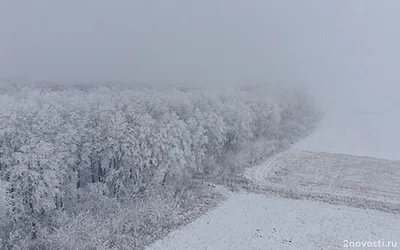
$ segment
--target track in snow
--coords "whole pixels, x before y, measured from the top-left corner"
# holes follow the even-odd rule
[[[251,168],[247,169],[244,175],[255,183],[259,185],[263,185],[265,182],[265,177],[268,176],[276,164],[282,161],[282,159],[290,159],[294,156],[295,152],[293,149],[290,149],[286,150],[276,154],[269,158],[264,162],[263,163]]]
[[[305,198],[324,201],[329,203],[342,204],[358,207],[362,207],[381,210],[388,212],[400,213],[400,162],[365,157],[305,151],[290,149],[290,150],[282,152],[272,157],[262,164],[246,170],[245,176],[251,180],[260,190],[272,192],[285,197],[294,198]]]

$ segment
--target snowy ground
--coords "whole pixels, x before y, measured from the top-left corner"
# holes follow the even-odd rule
[[[400,160],[400,148],[398,144],[400,141],[400,121],[399,112],[395,110],[387,110],[378,112],[376,109],[352,109],[352,111],[334,112],[329,113],[326,118],[320,124],[315,133],[301,141],[294,148],[312,151],[345,154],[373,157],[392,160]]]
[[[373,158],[336,154],[305,151],[292,149],[276,155],[265,162],[248,170],[246,174],[254,183],[264,191],[268,191],[285,197],[296,198],[304,198],[324,201],[335,204],[345,204],[357,207],[371,208],[396,213],[400,213],[400,161],[392,161]]]
[[[187,226],[171,234],[166,238],[149,247],[148,250],[165,249],[341,249],[352,244],[372,244],[381,241],[381,245],[394,241],[400,249],[400,161],[400,148],[397,144],[400,140],[398,130],[400,123],[392,113],[378,113],[368,110],[358,110],[340,115],[332,114],[325,119],[315,133],[288,150],[269,159],[264,163],[248,170],[245,175],[254,182],[254,188],[261,194],[237,193],[231,194],[223,204]],[[394,249],[382,247],[379,249]]]
[[[201,250],[255,249],[341,249],[346,241],[386,241],[392,241],[399,237],[400,227],[400,216],[375,210],[367,210],[312,201],[287,199],[254,194],[234,194],[219,207],[184,228],[173,233],[163,240],[158,242],[148,249],[155,250],[177,249]]]

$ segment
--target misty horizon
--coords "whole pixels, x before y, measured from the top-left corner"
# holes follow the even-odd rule
[[[190,3],[175,0],[163,3],[121,1],[117,3],[105,1],[81,1],[55,2],[51,1],[27,2],[3,1],[0,5],[0,29],[2,36],[0,43],[0,77],[16,82],[57,82],[61,83],[104,82],[124,82],[190,85],[242,85],[265,84],[304,85],[310,87],[323,105],[338,104],[337,99],[354,100],[355,92],[360,102],[365,103],[373,99],[383,100],[386,95],[396,92],[399,79],[398,66],[400,35],[396,28],[399,22],[400,4],[395,1],[322,1],[311,0],[303,1],[253,1],[244,3],[240,1],[205,1]]]

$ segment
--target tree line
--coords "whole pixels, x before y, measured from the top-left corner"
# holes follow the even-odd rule
[[[153,188],[179,187],[194,176],[204,178],[218,171],[229,152],[239,152],[246,143],[257,140],[279,140],[295,138],[305,132],[318,118],[316,107],[307,92],[300,90],[273,90],[267,87],[220,89],[192,88],[166,88],[118,86],[94,86],[86,88],[58,88],[31,86],[24,86],[18,89],[2,89],[0,96],[0,232],[0,245],[9,248],[21,239],[34,240],[60,226],[56,223],[61,215],[77,213],[77,207],[88,200],[92,193],[117,200],[131,199]]]

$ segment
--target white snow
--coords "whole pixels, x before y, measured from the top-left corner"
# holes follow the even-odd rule
[[[339,154],[323,153],[291,149],[280,153],[272,157],[262,164],[246,170],[246,176],[250,179],[264,192],[268,191],[285,197],[298,198],[300,197],[309,199],[326,201],[330,203],[343,204],[359,207],[372,208],[396,213],[400,212],[400,161],[392,161],[375,158],[354,156]]]
[[[400,216],[373,210],[367,210],[343,206],[331,205],[313,201],[268,197],[261,195],[240,193],[233,195],[219,207],[182,229],[172,233],[164,240],[156,242],[149,250],[187,249],[194,250],[214,249],[218,250],[231,249],[239,250],[252,249],[339,249],[344,246],[344,241],[390,241],[399,240],[400,224]]]
[[[336,153],[348,154],[360,156],[366,156],[394,160],[400,160],[400,148],[398,144],[400,141],[400,113],[391,110],[384,112],[374,109],[370,110],[361,109],[337,113],[333,112],[327,115],[326,119],[322,121],[320,125],[312,135],[298,143],[295,147],[299,149],[314,151]]]
[[[257,194],[237,193],[231,195],[223,204],[187,226],[173,233],[148,248],[149,250],[188,249],[314,249],[342,249],[345,245],[345,241],[380,241],[387,243],[393,240],[400,248],[400,214],[390,213],[376,210],[324,203],[317,201],[302,199],[292,199]],[[322,123],[315,133],[295,145],[292,150],[269,159],[266,163],[253,167],[253,179],[257,185],[273,180],[271,171],[281,171],[287,178],[297,176],[293,185],[303,185],[320,188],[326,194],[330,192],[334,195],[342,195],[344,189],[349,188],[345,193],[363,199],[363,190],[372,190],[373,197],[366,194],[364,198],[373,198],[378,201],[385,196],[397,197],[399,173],[392,161],[370,160],[375,163],[362,168],[366,162],[364,157],[354,161],[343,160],[346,156],[327,154],[327,159],[321,158],[323,154],[315,153],[317,160],[302,173],[290,170],[290,165],[296,162],[289,162],[286,156],[298,152],[309,151],[334,153],[382,158],[392,160],[400,160],[399,134],[400,122],[393,108],[390,112],[377,112],[380,110],[354,110],[338,113],[330,113]],[[350,176],[335,175],[334,181],[324,187],[322,178],[328,179],[332,174],[339,173],[332,170],[338,164]],[[280,184],[287,182],[284,178],[276,182]],[[297,162],[300,167],[310,162]],[[376,171],[377,175],[375,180],[373,174],[367,171]],[[328,170],[320,166],[326,163]],[[357,165],[351,165],[355,162],[361,163]],[[383,197],[375,197],[380,193]]]

